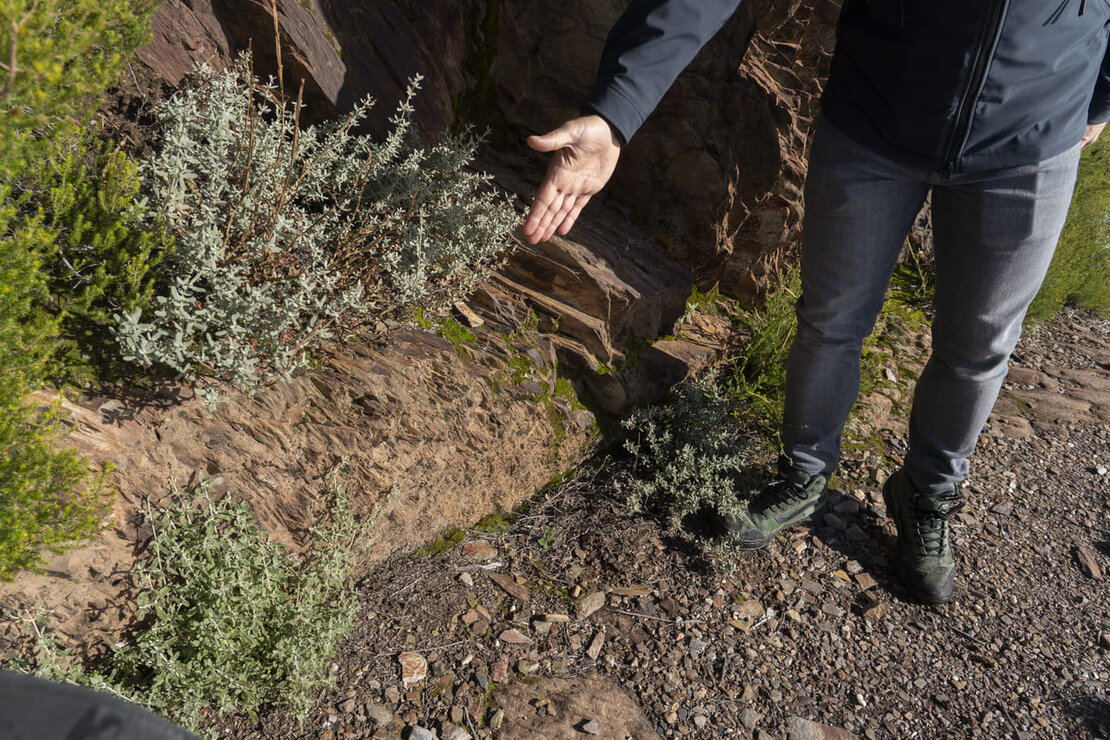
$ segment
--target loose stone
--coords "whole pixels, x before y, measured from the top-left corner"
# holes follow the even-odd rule
[[[496,585],[510,595],[522,601],[526,601],[530,599],[531,594],[528,588],[516,582],[509,576],[505,574],[495,573],[489,573],[489,575]]]
[[[604,591],[595,591],[583,597],[578,601],[577,608],[578,620],[585,620],[605,605],[606,595]]]
[[[488,542],[481,540],[464,543],[462,550],[463,556],[475,561],[487,561],[493,558],[497,555],[496,549]]]
[[[587,650],[587,654],[591,659],[596,661],[599,656],[605,641],[605,630],[601,630],[596,633]]]
[[[403,652],[398,657],[402,673],[402,683],[405,688],[422,681],[427,677],[427,663],[423,656],[415,652]]]
[[[503,642],[510,644],[519,645],[532,644],[533,642],[530,638],[523,634],[517,629],[509,629],[504,631],[499,635],[499,639]]]

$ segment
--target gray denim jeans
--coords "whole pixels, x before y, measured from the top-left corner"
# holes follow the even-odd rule
[[[799,469],[812,474],[832,472],[839,459],[841,430],[859,392],[861,350],[881,308],[889,279],[907,233],[930,191],[936,266],[936,287],[932,354],[917,384],[911,414],[907,473],[920,491],[942,492],[967,477],[967,461],[1001,388],[1010,355],[1020,336],[1023,318],[1046,273],[1072,197],[1080,147],[1035,164],[991,172],[960,174],[943,183],[937,174],[906,167],[879,156],[820,119],[806,180],[802,259],[802,296],[797,304],[798,330],[788,361],[782,442],[784,451]]]

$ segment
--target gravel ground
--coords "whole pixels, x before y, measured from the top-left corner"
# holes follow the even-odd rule
[[[223,723],[227,736],[246,738],[408,738],[525,737],[523,730],[511,730],[501,688],[551,677],[609,676],[633,699],[659,737],[957,737],[1074,738],[1110,736],[1110,598],[1102,578],[1110,569],[1110,422],[1110,322],[1074,311],[1023,341],[1015,362],[1026,371],[1006,389],[1029,418],[995,420],[982,437],[967,486],[968,504],[952,528],[959,569],[956,598],[942,608],[909,604],[888,566],[893,532],[882,508],[879,483],[892,470],[865,453],[845,462],[841,484],[821,522],[794,527],[759,552],[723,554],[624,509],[607,484],[619,462],[582,471],[570,482],[547,492],[509,526],[474,531],[443,555],[400,555],[379,566],[362,583],[364,616],[335,661],[336,684],[301,726],[282,714]],[[1082,399],[1087,406],[1021,401],[1044,378],[1068,378],[1049,389],[1063,399]],[[610,735],[583,716],[568,736]],[[534,698],[525,713],[555,715],[554,705]],[[822,735],[804,735],[799,717],[822,724],[806,726]],[[892,437],[888,448],[895,456],[905,442]],[[1052,408],[1051,418],[1032,412]]]

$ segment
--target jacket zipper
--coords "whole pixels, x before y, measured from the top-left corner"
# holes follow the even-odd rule
[[[954,172],[960,152],[966,141],[969,132],[974,103],[980,94],[988,66],[1001,24],[1003,6],[1007,0],[995,0],[992,4],[991,13],[982,35],[968,83],[960,100],[957,110],[956,123],[951,135],[942,172],[942,181],[947,182]]]

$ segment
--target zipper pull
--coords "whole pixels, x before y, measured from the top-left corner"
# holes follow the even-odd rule
[[[1083,16],[1085,11],[1086,1],[1087,0],[1081,0],[1080,5],[1079,12],[1079,16]]]

